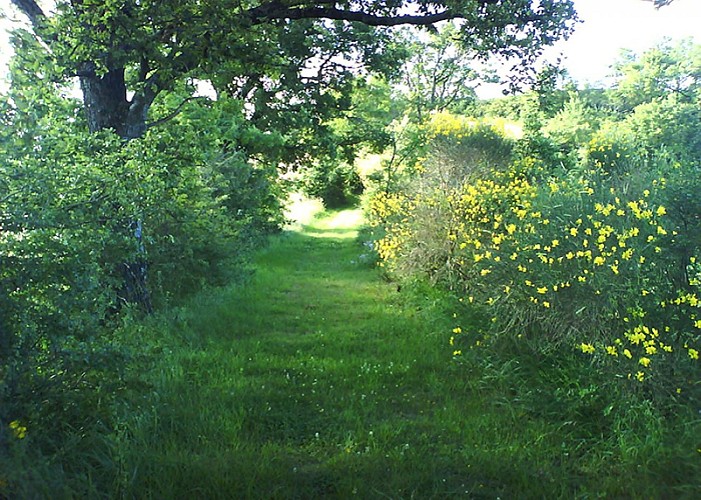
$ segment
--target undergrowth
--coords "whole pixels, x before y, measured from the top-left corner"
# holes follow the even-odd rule
[[[75,434],[75,448],[52,457],[33,454],[32,429],[10,439],[11,457],[0,467],[0,495],[16,498],[348,498],[586,498],[604,496],[639,498],[696,497],[701,491],[700,422],[695,408],[662,415],[641,398],[617,401],[598,387],[591,373],[582,384],[581,371],[592,371],[587,357],[529,351],[528,342],[494,344],[492,351],[472,349],[454,358],[449,341],[457,320],[464,330],[479,329],[486,319],[479,316],[452,318],[457,299],[419,282],[401,286],[383,279],[357,229],[362,220],[359,211],[327,212],[280,235],[257,257],[255,274],[248,285],[204,292],[186,306],[123,330],[120,342],[141,348],[131,368],[138,380],[115,409],[114,431],[97,436]]]

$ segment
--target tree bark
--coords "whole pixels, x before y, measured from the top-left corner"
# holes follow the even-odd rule
[[[143,136],[147,129],[147,118],[149,109],[156,96],[156,92],[148,89],[143,90],[135,94],[129,102],[127,98],[127,88],[124,76],[125,72],[124,68],[113,69],[102,75],[97,75],[91,67],[87,67],[84,71],[79,72],[80,83],[89,130],[93,132],[110,129],[124,139],[128,140]]]

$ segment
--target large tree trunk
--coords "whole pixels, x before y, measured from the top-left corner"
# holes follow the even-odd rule
[[[127,97],[124,67],[113,69],[101,76],[95,73],[93,65],[87,65],[80,75],[80,81],[89,131],[94,132],[110,129],[126,141],[143,136],[147,128],[147,115],[156,93],[147,88],[133,96],[130,102]],[[117,293],[120,302],[137,305],[147,312],[151,313],[152,307],[147,285],[147,259],[142,237],[143,223],[135,216],[123,230],[127,230],[134,235],[137,257],[130,262],[124,262],[120,266],[124,279],[124,285]]]
[[[121,137],[127,140],[143,136],[147,128],[146,122],[149,109],[156,95],[154,91],[147,86],[132,97],[131,102],[127,98],[127,93],[124,68],[112,69],[100,77],[90,65],[84,71],[80,71],[80,82],[88,125],[91,132],[95,132],[107,129],[112,129]]]

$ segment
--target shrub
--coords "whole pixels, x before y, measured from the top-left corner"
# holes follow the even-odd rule
[[[468,341],[468,333],[453,342],[480,345],[507,337],[535,343],[541,351],[578,348],[632,390],[644,390],[653,396],[676,395],[693,389],[693,375],[698,368],[701,333],[701,283],[698,279],[698,214],[695,205],[682,208],[680,201],[694,195],[697,182],[690,169],[677,166],[670,177],[660,175],[667,166],[662,162],[656,174],[631,173],[614,181],[600,170],[542,183],[531,182],[521,172],[495,172],[492,177],[473,180],[458,189],[423,191],[419,195],[378,200],[373,213],[387,221],[386,236],[377,243],[385,268],[404,276],[420,274],[454,291],[466,302],[484,307],[492,318],[490,328]]]
[[[354,166],[346,163],[335,164],[329,161],[323,161],[319,165],[308,170],[303,177],[303,185],[305,193],[310,196],[320,198],[327,208],[339,208],[351,205],[358,201],[358,196],[362,194],[364,190],[363,182]]]

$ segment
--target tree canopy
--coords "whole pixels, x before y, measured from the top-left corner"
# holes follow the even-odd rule
[[[35,0],[12,0],[13,4],[28,17],[34,30],[55,63],[55,77],[79,77],[84,96],[84,105],[91,131],[110,128],[125,138],[140,137],[149,126],[151,105],[161,92],[171,90],[183,77],[222,78],[220,71],[225,66],[228,81],[220,83],[235,93],[245,93],[252,79],[264,80],[267,86],[303,80],[302,71],[321,60],[320,74],[350,63],[380,67],[387,62],[390,41],[386,34],[387,27],[405,24],[431,27],[438,22],[450,19],[460,19],[459,37],[462,44],[482,56],[494,53],[528,62],[539,56],[541,48],[571,33],[575,12],[571,0],[485,0],[384,2],[275,0],[269,2],[127,0],[100,2],[89,0],[58,1],[52,15],[46,14]]]

